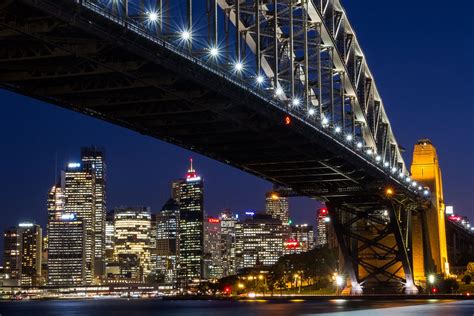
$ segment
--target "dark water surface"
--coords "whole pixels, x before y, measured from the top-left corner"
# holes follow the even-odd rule
[[[83,316],[87,315],[114,316],[154,315],[175,316],[189,315],[198,316],[248,316],[315,315],[341,315],[364,316],[393,315],[435,316],[463,315],[474,316],[474,300],[459,301],[449,300],[404,300],[382,301],[354,300],[338,300],[316,301],[307,300],[273,301],[258,300],[254,301],[166,301],[151,299],[136,300],[116,299],[93,299],[95,300],[47,301],[0,302],[0,316],[26,315],[40,315]]]

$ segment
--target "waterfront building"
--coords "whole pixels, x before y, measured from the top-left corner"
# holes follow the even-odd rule
[[[106,217],[105,238],[105,257],[106,265],[113,262],[114,260],[114,212],[115,211],[111,210],[107,212]]]
[[[223,276],[222,255],[222,248],[221,244],[222,240],[221,231],[221,226],[220,219],[215,217],[208,217],[204,223],[204,279],[218,279]]]
[[[236,251],[237,269],[253,267],[258,264],[266,266],[270,266],[277,262],[279,258],[283,255],[283,238],[285,229],[281,221],[267,214],[257,214],[251,219],[247,219],[243,222],[236,223],[236,231],[237,247]]]
[[[84,223],[85,235],[85,271],[87,284],[92,284],[94,280],[95,246],[95,209],[96,205],[95,198],[96,191],[95,186],[95,173],[90,169],[85,168],[79,163],[73,162],[68,164],[65,174],[65,192],[66,200],[64,208],[64,214],[72,214]]]
[[[39,225],[27,222],[23,222],[18,224],[18,229],[20,237],[20,286],[36,286],[41,285],[42,257],[42,230]]]
[[[21,266],[21,235],[20,231],[18,227],[10,227],[4,231],[4,250],[3,254],[4,262],[4,272],[8,277],[9,279],[18,280],[20,276]]]
[[[185,179],[173,182],[177,184],[177,201],[179,201],[180,208],[178,237],[179,251],[178,262],[179,266],[178,271],[178,282],[180,287],[184,289],[197,284],[203,279],[203,257],[204,253],[203,222],[204,215],[203,202],[203,181],[193,168],[192,159],[190,159],[190,167],[186,175]]]
[[[171,197],[164,205],[157,215],[156,222],[156,250],[157,254],[156,263],[156,274],[161,279],[161,283],[172,289],[177,287],[177,270],[178,248],[178,233],[179,211],[179,204]]]
[[[95,178],[94,195],[95,200],[94,213],[94,270],[95,276],[103,276],[105,272],[105,253],[106,247],[105,243],[106,215],[106,171],[105,152],[103,150],[91,145],[91,147],[83,147],[81,150],[81,161],[83,170],[88,170],[93,173]]]
[[[49,221],[48,226],[48,285],[57,286],[68,286],[85,285],[90,283],[90,269],[87,265],[86,232],[84,221],[72,213],[69,213],[60,215],[56,218]]]
[[[51,188],[48,194],[47,205],[48,216],[48,220],[54,220],[64,212],[66,199],[63,185],[62,181],[60,181]]]
[[[114,257],[120,268],[120,278],[131,280],[137,282],[144,282],[151,270],[150,262],[151,226],[151,213],[149,207],[123,207],[114,209]]]

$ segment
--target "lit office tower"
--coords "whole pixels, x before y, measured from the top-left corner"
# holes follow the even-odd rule
[[[177,195],[180,206],[179,226],[179,257],[178,282],[180,287],[183,288],[199,283],[203,276],[203,184],[202,180],[193,168],[191,159],[189,168],[185,179],[181,182]]]
[[[306,224],[302,224],[298,225],[290,225],[290,234],[289,239],[285,240],[284,245],[285,251],[284,249],[285,254],[306,252],[312,249],[314,245],[314,233],[313,226]]]
[[[53,220],[58,216],[59,216],[64,212],[65,202],[65,197],[64,190],[60,182],[59,184],[54,185],[49,192],[48,196],[47,205],[48,215],[48,219],[52,219]]]
[[[113,210],[107,212],[106,217],[105,239],[105,257],[106,263],[110,263],[113,262],[114,258],[114,214]]]
[[[156,270],[157,274],[163,276],[163,283],[172,288],[176,288],[177,275],[178,235],[179,207],[178,203],[174,199],[170,198],[164,205],[161,210],[157,215],[156,234],[156,250],[157,248]]]
[[[114,226],[115,230],[114,237],[114,256],[119,265],[121,278],[137,282],[143,282],[150,272],[150,259],[151,213],[149,207],[123,207],[114,209]]]
[[[64,214],[73,214],[84,223],[85,237],[85,268],[86,280],[88,284],[92,284],[94,279],[95,237],[95,192],[95,173],[90,170],[82,168],[81,163],[69,163],[65,173],[65,189],[66,201]]]
[[[105,237],[106,203],[106,164],[104,151],[93,146],[91,147],[83,147],[81,150],[81,157],[82,165],[84,170],[91,170],[95,176],[95,212],[94,235],[94,252],[95,260],[94,267],[96,276],[102,276],[105,272]]]
[[[236,224],[237,250],[236,248],[237,269],[253,267],[258,263],[267,266],[276,263],[283,253],[283,236],[284,228],[280,220],[273,218],[267,214],[256,214],[253,218],[244,220],[246,221]]]
[[[223,275],[222,259],[221,234],[221,226],[219,218],[212,217],[208,217],[204,224],[204,278],[209,279],[220,279]]]
[[[10,227],[4,231],[4,272],[8,275],[10,279],[14,279],[18,280],[20,276],[21,264],[21,259],[20,255],[21,251],[21,237],[20,230],[16,227]]]
[[[220,244],[221,248],[222,269],[222,273],[223,277],[236,274],[236,235],[235,226],[238,219],[238,215],[234,215],[229,209],[225,209],[219,216],[221,228],[221,240]]]
[[[282,197],[276,192],[266,192],[266,213],[272,216],[272,218],[279,219],[282,223],[284,227],[289,225],[289,214],[288,197]]]
[[[23,222],[18,225],[20,233],[21,247],[20,257],[21,261],[21,269],[20,284],[23,286],[34,286],[41,285],[42,253],[42,230],[40,226],[32,223]]]
[[[59,215],[56,219],[49,220],[48,227],[48,285],[57,286],[66,286],[85,285],[90,282],[90,271],[86,271],[86,232],[84,226],[84,222],[71,213]]]
[[[318,210],[317,215],[317,225],[316,246],[320,247],[327,246],[328,246],[329,241],[330,227],[329,228],[330,220],[327,208],[323,207]]]

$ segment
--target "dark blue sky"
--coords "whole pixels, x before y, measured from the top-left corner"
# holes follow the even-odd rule
[[[429,137],[437,148],[442,168],[446,203],[453,204],[458,212],[474,219],[474,170],[473,166],[474,152],[474,112],[472,98],[474,87],[474,65],[472,59],[474,47],[474,35],[471,19],[474,5],[472,0],[459,1],[455,7],[444,1],[419,0],[415,1],[345,0],[344,5],[367,58],[399,143],[407,149],[405,160],[410,164],[413,144],[420,138]],[[1,230],[22,220],[32,220],[44,224],[46,220],[46,198],[48,190],[54,182],[56,154],[61,167],[65,162],[79,158],[80,146],[93,144],[105,146],[108,158],[108,206],[131,205],[149,205],[156,212],[169,196],[169,182],[185,173],[189,157],[195,157],[195,166],[205,179],[205,209],[212,214],[225,206],[237,210],[252,208],[262,211],[264,204],[264,192],[272,186],[268,183],[232,168],[165,143],[107,123],[14,94],[0,90],[0,142],[1,146],[0,169]],[[291,217],[297,222],[314,222],[314,212],[318,203],[305,199],[296,199],[290,203]]]

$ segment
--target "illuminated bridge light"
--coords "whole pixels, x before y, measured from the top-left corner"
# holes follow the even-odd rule
[[[216,47],[211,47],[209,51],[209,54],[213,57],[218,57],[219,55],[219,49]]]
[[[276,91],[275,89],[275,94],[276,96],[280,96],[284,94],[284,92],[282,88],[281,87],[277,87]]]
[[[418,186],[418,190],[422,191],[420,190],[422,190],[422,186]]]
[[[389,163],[388,162],[384,162],[384,167],[389,167]]]
[[[402,172],[400,172],[399,175],[400,178],[404,178],[404,173]]]
[[[265,80],[263,76],[262,75],[258,75],[256,78],[257,85],[258,84],[260,85],[263,84]]]
[[[415,187],[417,186],[417,182],[415,181],[414,181],[410,184]]]
[[[372,149],[368,149],[366,152],[366,154],[371,156],[372,154],[373,156],[373,152]]]
[[[423,192],[424,195],[427,196],[430,194],[429,190],[427,189],[426,188]]]
[[[238,61],[237,61],[234,66],[234,68],[237,72],[241,72],[243,70],[244,66],[242,62]]]
[[[379,162],[380,162],[382,158],[381,157],[380,155],[377,155],[375,158],[376,161]]]
[[[311,116],[312,116],[316,113],[315,112],[314,108],[311,108],[308,110],[308,114]]]
[[[334,129],[335,133],[340,133],[341,131],[341,127],[340,128],[339,126],[335,127],[335,131]]]
[[[329,120],[325,117],[323,117],[322,122],[323,125],[327,126],[329,124]]]
[[[300,100],[298,98],[294,98],[292,102],[292,105],[296,107],[300,105]]]
[[[158,17],[159,17],[157,12],[154,12],[152,11],[147,13],[148,19],[150,22],[154,22],[158,21]]]
[[[345,135],[347,136],[345,137],[348,142],[349,140],[349,142],[353,140],[353,136],[351,134],[347,134],[349,135]]]
[[[186,31],[181,32],[181,38],[185,41],[187,41],[191,40],[191,33],[189,31],[185,30]]]
[[[358,142],[356,146],[357,146],[357,148],[361,149],[363,146],[364,145],[360,142]]]
[[[392,167],[391,171],[393,172],[391,173],[396,173],[397,172],[397,168],[396,167]]]

